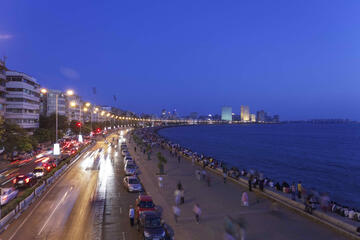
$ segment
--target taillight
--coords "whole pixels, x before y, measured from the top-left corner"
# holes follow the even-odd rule
[[[29,183],[30,179],[28,178],[26,178],[25,181],[25,183]]]
[[[17,178],[13,179],[13,182],[15,185],[17,180],[16,179]]]
[[[48,166],[47,169],[50,170],[50,166]]]

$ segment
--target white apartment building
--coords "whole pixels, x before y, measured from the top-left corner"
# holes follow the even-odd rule
[[[3,61],[0,61],[0,117],[4,117],[5,112],[6,100],[6,76],[5,65]]]
[[[66,115],[67,105],[67,101],[65,93],[59,90],[48,90],[46,94],[41,94],[41,101],[42,99],[40,110],[41,114],[45,116],[49,116],[55,113],[56,111],[56,98],[58,98],[58,115]]]
[[[5,117],[6,121],[9,121],[17,124],[21,127],[30,131],[33,131],[34,129],[39,127],[39,118],[40,96],[40,87],[35,78],[32,77],[24,73],[13,71],[6,71],[6,108]]]

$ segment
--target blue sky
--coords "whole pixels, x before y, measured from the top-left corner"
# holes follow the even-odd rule
[[[2,3],[0,27],[0,55],[7,55],[7,67],[33,75],[44,87],[62,89],[72,88],[87,100],[102,104],[112,105],[137,112],[159,113],[162,108],[171,109],[176,108],[181,115],[196,111],[203,114],[220,112],[221,105],[231,105],[235,113],[240,112],[240,104],[249,105],[251,113],[262,108],[273,114],[280,114],[282,119],[337,118],[360,119],[360,1],[355,0],[339,1],[206,1],[38,1],[18,0]],[[97,87],[97,95],[92,95],[92,87]],[[117,103],[113,99],[113,95],[117,95]]]

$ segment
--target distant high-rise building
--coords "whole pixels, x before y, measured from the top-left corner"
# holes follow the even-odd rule
[[[263,110],[259,110],[261,111],[257,111],[256,118],[257,122],[261,123],[264,122],[265,122],[265,111]]]
[[[254,114],[250,114],[250,121],[252,122],[256,122],[256,115]]]
[[[167,118],[166,117],[166,112],[167,114],[166,109],[162,109],[160,118],[163,119]]]
[[[250,115],[249,106],[245,106],[241,105],[241,114],[240,112],[241,117],[241,121],[244,122],[249,122],[250,120]]]
[[[273,118],[273,122],[278,123],[280,122],[280,118],[279,115],[274,115]]]
[[[198,118],[198,113],[196,112],[191,112],[189,116],[189,118],[194,120]]]
[[[226,121],[232,121],[232,107],[225,106],[223,107],[222,108],[221,120]]]

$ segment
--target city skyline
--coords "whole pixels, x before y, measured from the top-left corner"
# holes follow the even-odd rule
[[[3,4],[3,20],[0,24],[0,56],[7,56],[7,66],[12,70],[22,71],[32,76],[51,89],[74,88],[85,98],[103,105],[110,105],[140,113],[158,113],[160,109],[172,109],[175,105],[181,115],[196,111],[202,113],[215,113],[224,105],[234,105],[244,103],[252,109],[266,109],[270,112],[276,112],[285,120],[321,118],[346,118],[360,120],[358,87],[360,83],[357,79],[360,73],[357,66],[359,35],[350,27],[360,22],[357,12],[359,1],[349,1],[338,6],[334,4],[323,4],[319,1],[306,4],[291,2],[263,3],[235,3],[221,4],[200,2],[164,3],[145,3],[141,4],[113,2],[101,3],[88,3],[85,9],[82,3],[71,3],[72,8],[65,7],[71,2],[47,4],[41,1],[33,3],[24,2],[7,2]],[[57,13],[67,11],[66,15]],[[93,16],[91,21],[87,20],[89,16]]]

